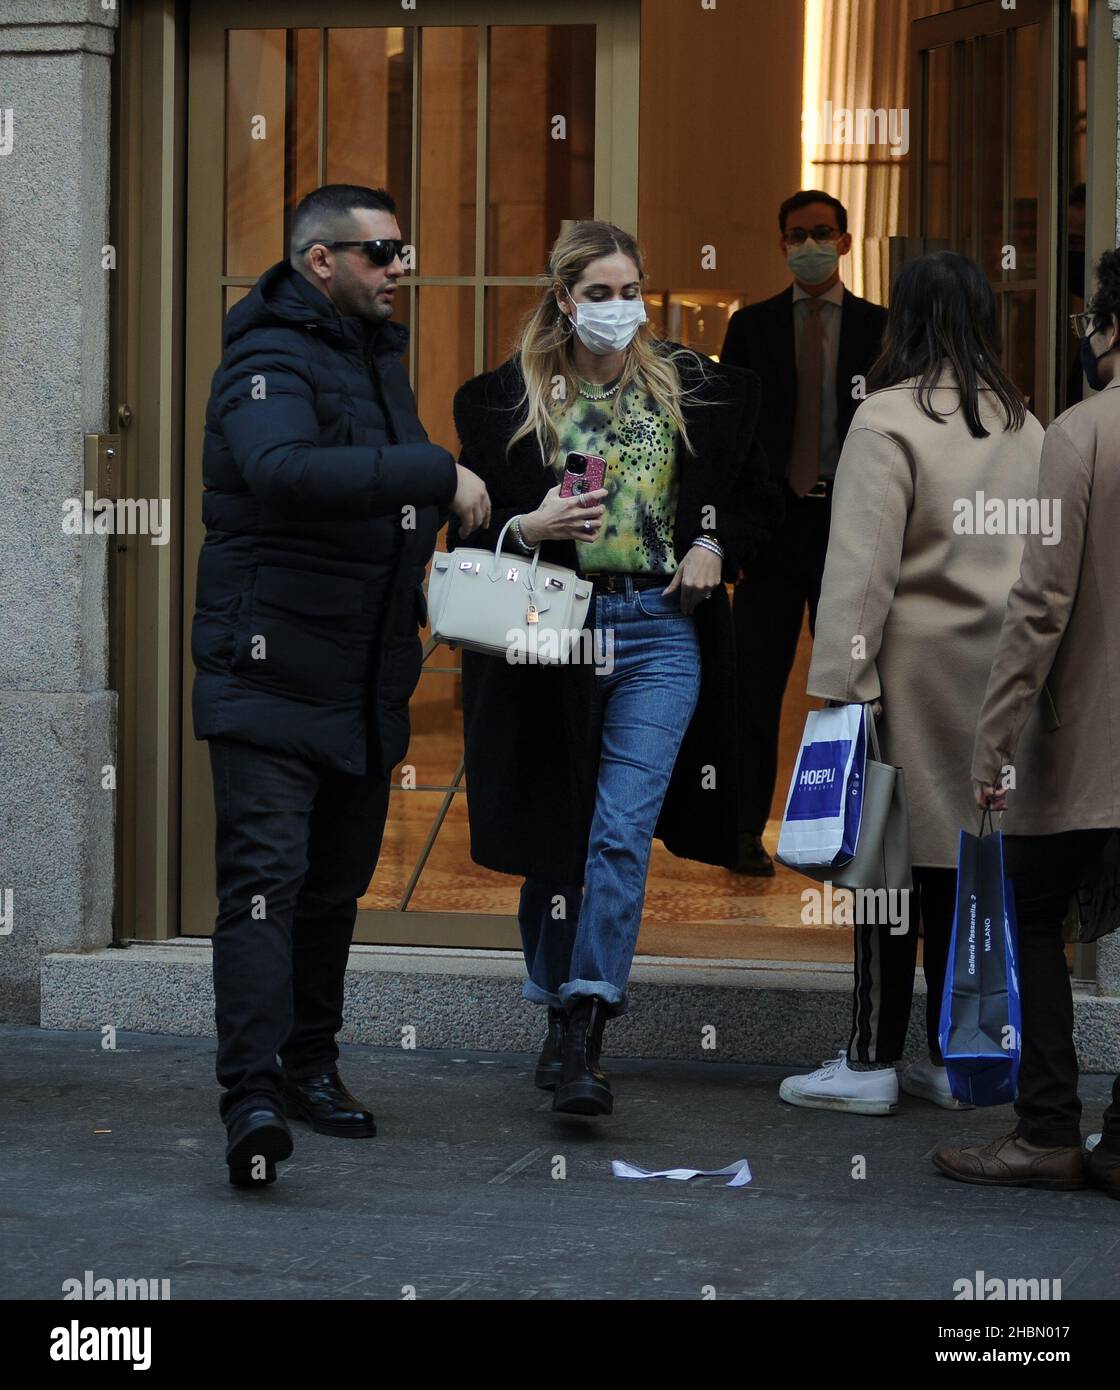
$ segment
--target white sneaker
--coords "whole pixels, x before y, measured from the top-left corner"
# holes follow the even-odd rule
[[[1086,1151],[1092,1151],[1100,1142],[1102,1138],[1102,1133],[1096,1133],[1087,1137],[1084,1147]]]
[[[788,1103],[802,1107],[844,1111],[857,1114],[886,1115],[895,1113],[898,1106],[898,1077],[893,1067],[863,1072],[853,1071],[847,1064],[846,1054],[842,1052],[839,1056],[810,1074],[787,1077],[781,1084],[779,1091],[780,1098]]]
[[[911,1064],[903,1071],[900,1084],[904,1092],[929,1101],[943,1108],[953,1110],[966,1110],[974,1108],[970,1103],[960,1101],[952,1093],[946,1069],[926,1059]]]

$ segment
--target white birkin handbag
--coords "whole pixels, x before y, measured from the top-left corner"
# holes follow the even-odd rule
[[[592,584],[571,569],[539,561],[540,547],[524,558],[502,553],[502,545],[513,518],[501,530],[495,550],[466,548],[434,553],[427,591],[430,628],[435,641],[505,658],[512,664],[563,664],[577,658],[582,646],[580,638],[592,596]]]

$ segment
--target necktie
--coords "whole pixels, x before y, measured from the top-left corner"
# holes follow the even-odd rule
[[[806,316],[802,326],[798,357],[797,402],[789,476],[790,486],[798,496],[805,496],[818,481],[820,465],[823,364],[822,301],[807,298],[804,302]]]

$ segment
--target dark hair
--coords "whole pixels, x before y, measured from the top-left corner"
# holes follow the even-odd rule
[[[835,212],[840,235],[846,234],[848,227],[847,213],[844,206],[837,198],[821,190],[803,189],[786,199],[780,206],[778,215],[780,232],[784,235],[786,230],[786,220],[789,213],[794,212],[814,203],[823,203],[829,205]]]
[[[918,401],[925,415],[941,424],[945,419],[932,408],[931,393],[945,365],[952,367],[960,388],[962,409],[970,432],[975,439],[990,435],[980,420],[978,393],[981,384],[991,388],[1002,406],[1008,429],[1020,429],[1026,417],[1026,406],[1021,392],[1000,365],[994,293],[978,263],[951,250],[918,256],[904,265],[892,285],[888,320],[881,354],[869,372],[868,385],[871,390],[893,386],[912,377],[919,377]]]
[[[1120,249],[1105,251],[1095,267],[1094,274],[1097,286],[1087,307],[1088,311],[1092,316],[1095,329],[1102,329],[1110,323],[1112,314],[1120,318]]]
[[[291,220],[289,258],[294,263],[303,247],[316,239],[333,240],[353,239],[353,213],[359,210],[383,211],[392,214],[396,213],[396,203],[386,190],[350,184],[328,184],[314,190],[303,198],[297,206]]]

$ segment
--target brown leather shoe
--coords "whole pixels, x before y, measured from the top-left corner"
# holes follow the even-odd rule
[[[761,876],[774,876],[775,872],[773,861],[764,847],[761,836],[747,832],[743,832],[739,834],[738,856],[734,872],[744,875]]]
[[[1104,1151],[1099,1143],[1094,1149],[1085,1155],[1085,1168],[1087,1180],[1092,1186],[1102,1188],[1111,1198],[1120,1199],[1120,1154],[1110,1151]]]
[[[1055,1190],[1076,1190],[1085,1186],[1084,1155],[1080,1146],[1042,1147],[1030,1143],[1014,1132],[983,1146],[938,1149],[932,1157],[937,1168],[958,1181],[983,1185],[1016,1186]]]

